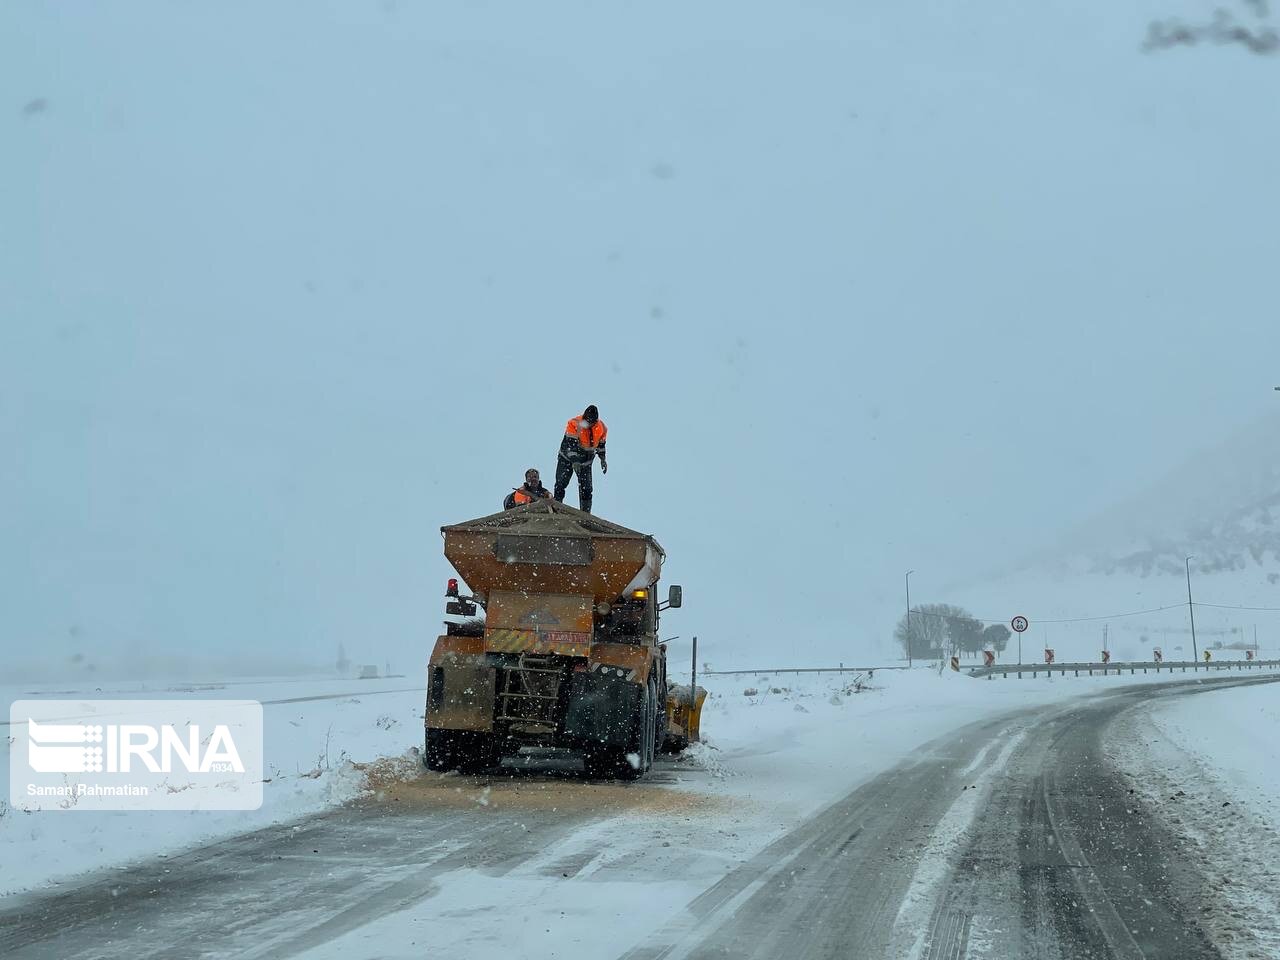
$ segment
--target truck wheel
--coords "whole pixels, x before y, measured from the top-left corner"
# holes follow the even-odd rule
[[[636,780],[649,770],[653,758],[652,745],[655,733],[656,717],[652,693],[652,684],[645,688],[640,708],[632,723],[632,728],[625,747],[610,747],[602,746],[587,750],[584,759],[584,769],[588,776],[594,779]],[[637,758],[637,762],[633,764],[632,757]]]
[[[584,773],[591,780],[612,779],[620,775],[620,766],[626,763],[624,751],[617,748],[599,746],[587,749],[583,756]]]
[[[494,736],[486,733],[471,733],[458,745],[457,768],[462,773],[480,773],[491,769],[499,765],[500,758]]]
[[[453,769],[456,765],[455,743],[451,731],[427,728],[426,733],[425,746],[423,758],[426,768],[433,771],[447,771]]]
[[[655,733],[653,743],[653,757],[655,760],[661,752],[666,736],[667,711],[666,711],[667,691],[664,684],[658,691],[654,706],[655,720]]]
[[[490,771],[501,762],[493,743],[493,736],[483,733],[476,737],[458,757],[458,770],[462,773],[482,773]]]
[[[424,763],[427,768],[434,771],[447,771],[456,769],[465,773],[476,773],[496,767],[500,762],[497,745],[492,734],[463,731],[428,729],[425,742]]]
[[[646,686],[639,715],[636,719],[635,731],[622,758],[622,762],[619,768],[619,779],[630,780],[640,779],[652,767],[656,717],[654,688],[651,680]],[[639,762],[632,763],[632,757]]]

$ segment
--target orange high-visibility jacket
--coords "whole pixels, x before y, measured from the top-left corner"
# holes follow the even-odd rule
[[[528,503],[540,498],[546,499],[551,497],[551,492],[544,487],[540,486],[534,491],[525,486],[513,490],[504,501],[504,509],[511,509],[516,506]]]
[[[523,488],[518,488],[513,491],[512,498],[517,505],[528,503],[533,501],[534,497]],[[545,496],[544,493],[539,496]]]
[[[591,425],[580,415],[571,418],[567,421],[564,440],[561,452],[571,456],[575,453],[579,453],[579,458],[589,460],[597,453],[604,457],[607,428],[602,419]]]

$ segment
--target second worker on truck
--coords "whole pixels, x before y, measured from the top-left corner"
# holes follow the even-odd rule
[[[531,468],[525,471],[525,481],[522,486],[513,490],[505,499],[503,505],[504,509],[512,509],[517,506],[537,500],[550,498],[551,494],[541,483],[539,471],[535,468]]]
[[[600,420],[596,405],[589,405],[582,414],[568,420],[558,453],[554,492],[555,501],[563,502],[571,475],[577,474],[580,510],[591,512],[593,487],[592,464],[596,456],[600,458],[602,473],[607,473],[605,446],[607,431],[605,424]]]

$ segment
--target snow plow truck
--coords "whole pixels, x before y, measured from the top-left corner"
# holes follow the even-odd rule
[[[445,555],[469,593],[454,579],[448,580],[446,614],[445,633],[436,640],[427,671],[425,764],[429,769],[474,772],[492,768],[527,747],[558,748],[579,752],[589,776],[631,780],[645,775],[659,750],[680,750],[696,738],[705,691],[668,683],[665,645],[658,638],[660,612],[681,606],[682,588],[672,585],[662,603],[657,597],[664,552],[656,539],[555,501],[539,500],[493,515],[442,528]]]

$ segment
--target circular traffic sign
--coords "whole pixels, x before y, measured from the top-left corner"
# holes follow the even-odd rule
[[[1015,632],[1020,633],[1024,632],[1028,629],[1029,623],[1026,617],[1020,615],[1014,617],[1011,623],[1012,628]]]

